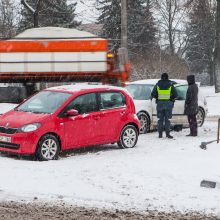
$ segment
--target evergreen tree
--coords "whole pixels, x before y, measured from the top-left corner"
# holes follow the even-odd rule
[[[101,11],[101,14],[98,19],[98,23],[103,25],[101,34],[103,38],[108,38],[112,39],[113,49],[114,50],[115,50],[120,47],[121,31],[121,4],[120,6],[121,0],[98,0],[98,4],[101,6],[97,9]]]
[[[129,51],[137,53],[141,52],[142,54],[147,52],[151,48],[155,45],[156,39],[155,34],[156,36],[156,29],[154,25],[154,22],[149,1],[145,0],[127,0],[127,7],[128,29],[128,47]],[[118,48],[120,46],[121,32],[121,0],[97,0],[100,6],[98,9],[102,12],[97,22],[103,24],[102,35],[103,37],[114,39],[114,47]]]
[[[186,58],[189,64],[191,72],[195,74],[197,73],[208,72],[211,77],[211,85],[213,82],[212,71],[213,61],[212,63],[214,45],[215,31],[214,32],[215,26],[214,15],[211,10],[208,0],[196,0],[195,4],[194,4],[192,12],[190,14],[190,19],[188,32],[189,38],[189,42],[188,47],[186,53]]]
[[[152,14],[150,8],[151,10],[151,6],[149,2],[150,1],[142,0],[128,0],[128,47],[134,52],[144,54],[142,53],[147,53],[147,51],[155,46],[156,39],[155,34],[156,36],[156,30]]]
[[[66,27],[70,28],[75,27],[80,24],[80,23],[75,20],[76,13],[75,15],[75,13],[76,3],[67,4],[68,0],[54,0],[50,1],[46,0],[41,1],[41,5],[37,5],[37,1],[35,0],[26,0],[29,5],[35,10],[39,6],[38,23],[39,27],[52,26],[62,27]],[[34,17],[33,12],[32,12],[25,7],[23,7],[21,11],[21,19],[19,23],[19,30],[17,31],[21,32],[26,29],[34,27]]]

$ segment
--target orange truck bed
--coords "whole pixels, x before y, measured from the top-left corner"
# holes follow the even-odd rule
[[[122,71],[114,71],[114,58],[108,58],[108,41],[105,39],[94,37],[62,38],[29,38],[21,37],[19,38],[15,38],[11,40],[0,40],[0,81],[8,81],[6,80],[14,81],[33,81],[46,80],[50,81],[65,80],[71,80],[78,79],[82,81],[86,81],[90,79],[94,79],[94,81],[108,81],[108,79],[116,79],[124,81],[128,79],[128,76],[126,68]]]

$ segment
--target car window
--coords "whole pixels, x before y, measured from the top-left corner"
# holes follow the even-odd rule
[[[183,85],[181,86],[176,86],[177,96],[177,100],[185,100],[186,99],[186,95],[188,87],[188,85]]]
[[[49,114],[55,112],[71,95],[71,94],[59,92],[49,91],[42,91],[33,96],[22,104],[16,108],[16,110],[21,111],[39,113],[47,113]]]
[[[131,85],[127,85],[126,88],[133,98],[133,99],[138,100],[149,100],[151,97],[151,92],[153,88],[153,85],[149,85],[133,84],[129,84]]]
[[[91,93],[87,94],[81,95],[77,97],[69,104],[68,105],[66,109],[68,110],[73,109],[77,110],[79,113],[80,114],[84,114],[86,113],[98,111],[98,106],[96,98],[96,93]]]
[[[100,103],[101,109],[108,109],[120,107],[125,106],[126,103],[124,95],[119,92],[104,92],[100,93]]]

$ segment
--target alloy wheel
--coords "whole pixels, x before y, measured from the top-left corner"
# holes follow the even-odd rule
[[[54,141],[56,140],[51,139],[47,139],[42,143],[41,152],[42,156],[47,160],[51,160],[53,159],[57,152],[58,147],[56,142]]]
[[[137,135],[134,129],[133,128],[129,128],[125,130],[123,134],[123,137],[122,138],[124,143],[126,147],[126,148],[130,148],[134,147],[135,144],[137,140]]]
[[[147,115],[143,114],[142,114],[138,115],[138,116],[140,123],[140,134],[144,134],[147,133],[148,129],[148,119]]]
[[[199,127],[203,125],[204,119],[204,114],[202,110],[200,108],[199,111],[197,115],[196,114],[197,123]]]

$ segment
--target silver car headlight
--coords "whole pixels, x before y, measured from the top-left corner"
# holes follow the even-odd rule
[[[36,130],[42,125],[39,123],[31,123],[33,124],[28,124],[23,126],[18,130],[21,132],[31,132]]]

